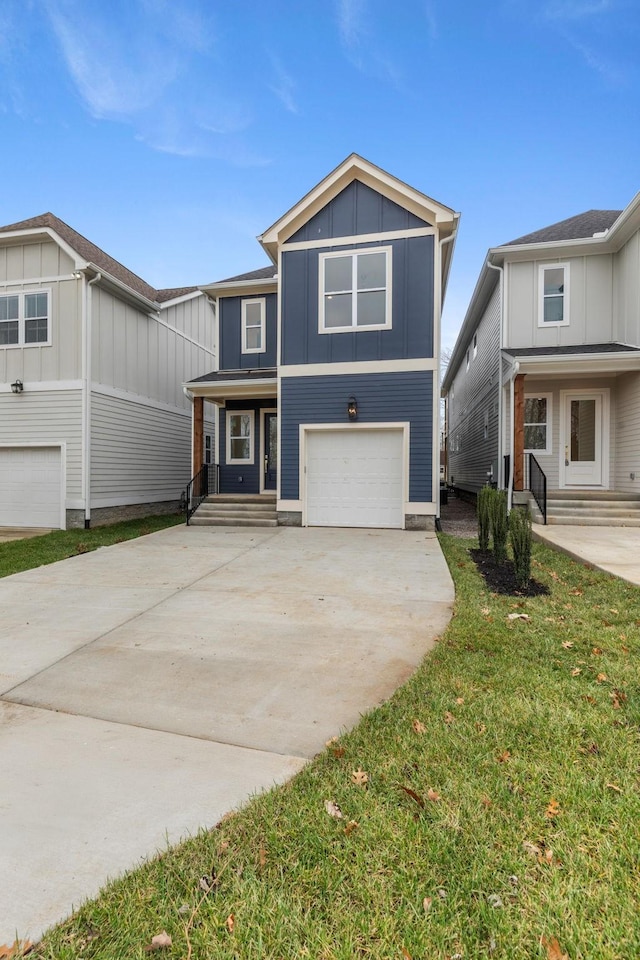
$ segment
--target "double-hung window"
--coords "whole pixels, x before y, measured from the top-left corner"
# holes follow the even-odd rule
[[[525,396],[524,409],[524,448],[526,452],[551,453],[551,421],[550,417],[551,405],[551,394],[536,396]]]
[[[569,324],[569,263],[560,264],[542,265],[539,269],[539,309],[538,326],[557,326]]]
[[[241,318],[242,334],[242,354],[266,352],[266,304],[265,297],[247,300],[242,300]]]
[[[349,332],[367,330],[387,329],[391,327],[391,295],[392,247],[378,248],[370,250],[321,254],[319,263],[320,277],[319,333]]]
[[[34,291],[0,295],[0,347],[24,346],[50,343],[50,300],[49,291]]]
[[[250,411],[227,411],[227,463],[249,465],[254,463],[254,413]]]

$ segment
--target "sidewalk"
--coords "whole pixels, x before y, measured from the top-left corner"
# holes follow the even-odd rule
[[[630,527],[608,527],[565,525],[546,525],[533,524],[533,534],[535,539],[565,553],[574,559],[587,565],[607,572],[640,586],[640,528]]]

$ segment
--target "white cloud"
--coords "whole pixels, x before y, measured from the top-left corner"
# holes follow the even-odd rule
[[[613,9],[613,0],[549,0],[543,8],[545,17],[552,20],[573,21],[607,13]]]
[[[589,46],[567,35],[566,39],[571,45],[583,58],[588,67],[595,71],[606,81],[613,86],[623,86],[627,81],[627,76],[626,71],[616,64],[601,57]]]
[[[292,76],[287,72],[279,58],[273,54],[270,54],[270,58],[273,75],[268,87],[271,91],[282,103],[287,111],[296,114],[299,112],[297,104],[294,97],[294,93],[296,85]]]
[[[386,43],[377,41],[374,31],[376,24],[376,15],[369,0],[337,0],[337,22],[340,40],[346,55],[351,64],[362,73],[391,83],[396,86],[401,85],[402,73],[388,53]],[[384,10],[388,12],[388,8],[385,3]]]

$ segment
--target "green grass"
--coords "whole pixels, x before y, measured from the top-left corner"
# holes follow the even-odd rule
[[[23,571],[81,554],[89,552],[98,548],[131,539],[166,528],[184,521],[182,513],[173,515],[152,516],[86,530],[82,529],[62,531],[56,531],[36,537],[0,543],[0,577]]]
[[[243,810],[119,880],[46,937],[31,956],[40,960],[113,960],[142,958],[152,937],[165,929],[174,941],[159,956],[195,960],[311,957],[315,960],[482,958],[559,958],[541,940],[554,941],[573,960],[621,960],[640,956],[640,922],[637,908],[640,860],[640,590],[582,566],[537,544],[534,548],[533,575],[550,586],[550,596],[525,599],[490,595],[466,552],[472,542],[441,536],[457,590],[455,615],[446,633],[410,681],[286,785],[253,799]],[[208,895],[199,886],[199,879],[215,870],[217,882]],[[327,800],[340,804],[343,820],[327,815]],[[369,776],[366,785],[354,785],[351,774],[361,769]],[[510,613],[524,613],[531,619],[507,619]],[[161,771],[150,789],[162,789]]]

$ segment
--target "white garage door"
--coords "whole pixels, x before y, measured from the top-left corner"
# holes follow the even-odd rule
[[[404,494],[403,471],[403,430],[353,429],[346,430],[308,431],[306,435],[306,466],[307,524],[313,526],[326,526],[402,528]]]
[[[12,448],[0,448],[0,526],[58,528],[61,524],[61,451],[59,447],[16,447]]]

